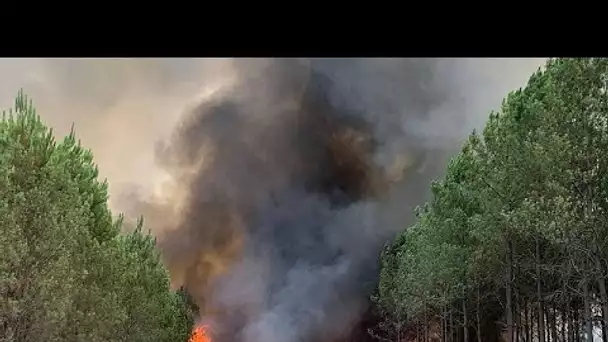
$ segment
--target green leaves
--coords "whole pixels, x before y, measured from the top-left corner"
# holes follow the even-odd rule
[[[608,302],[606,295],[599,292],[607,275],[607,251],[601,249],[608,240],[608,156],[608,60],[601,58],[549,60],[545,68],[532,75],[526,87],[508,94],[499,113],[491,113],[481,136],[473,133],[458,155],[453,158],[443,179],[431,185],[433,197],[415,225],[400,235],[398,242],[383,257],[378,303],[407,312],[409,323],[418,321],[422,315],[441,316],[446,310],[459,315],[462,300],[470,302],[462,307],[475,308],[481,299],[479,319],[502,320],[501,315],[493,318],[491,307],[502,307],[504,312],[522,310],[530,303],[551,298],[553,305],[575,307],[581,300],[580,283],[596,282],[598,286],[591,289],[597,305]],[[423,295],[435,300],[434,304],[420,305],[418,298]],[[486,320],[474,328],[489,326]],[[495,338],[487,335],[482,340]]]
[[[185,341],[192,328],[192,311],[180,294],[170,291],[168,273],[161,263],[152,236],[142,233],[142,221],[135,232],[120,236],[122,219],[114,220],[107,205],[107,183],[98,181],[98,172],[90,151],[83,149],[73,132],[59,143],[55,142],[52,132],[43,125],[30,100],[20,91],[15,101],[15,109],[4,113],[0,127],[0,341]]]

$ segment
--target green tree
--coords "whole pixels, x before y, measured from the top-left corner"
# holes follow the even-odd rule
[[[91,152],[81,147],[73,131],[61,143],[56,143],[51,130],[44,126],[30,101],[20,92],[16,100],[14,110],[4,113],[0,126],[0,341],[8,342],[53,341],[186,341],[192,328],[194,312],[184,293],[170,291],[168,273],[161,263],[152,236],[142,233],[143,223],[141,219],[134,233],[122,234],[122,216],[115,220],[107,206],[107,183],[98,181],[98,174]]]
[[[383,256],[377,303],[387,310],[402,310],[407,313],[400,324],[406,327],[421,324],[420,316],[433,317],[424,321],[426,331],[435,324],[443,341],[465,340],[496,341],[504,328],[505,341],[591,341],[593,330],[602,327],[606,341],[608,302],[606,286],[608,252],[603,247],[608,241],[607,211],[608,207],[608,109],[608,60],[598,58],[549,60],[545,68],[532,75],[526,87],[511,93],[506,97],[500,113],[492,113],[482,135],[473,134],[447,168],[445,177],[431,186],[433,196],[416,224],[402,233],[395,244]],[[422,306],[417,298],[423,293],[428,300]],[[428,333],[417,340],[429,341]]]

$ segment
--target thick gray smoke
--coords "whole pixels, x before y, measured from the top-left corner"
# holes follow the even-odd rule
[[[447,160],[471,130],[484,122],[490,109],[496,109],[506,92],[521,85],[542,60],[470,59],[343,59],[303,60],[101,60],[0,61],[0,76],[13,80],[0,89],[0,101],[24,85],[39,106],[40,112],[53,126],[68,127],[73,121],[85,144],[93,148],[102,173],[110,178],[113,207],[133,216],[143,214],[156,235],[175,286],[184,284],[197,299],[205,318],[210,320],[218,341],[260,342],[335,341],[346,335],[362,313],[375,280],[378,252],[384,242],[411,222],[413,208],[424,201],[430,180],[441,174]],[[155,195],[148,187],[165,184]]]
[[[409,223],[413,208],[424,200],[429,181],[440,174],[447,158],[470,128],[465,79],[468,66],[466,61],[454,60],[373,59],[369,60],[271,60],[243,61],[235,63],[240,82],[190,111],[168,144],[159,148],[160,165],[172,172],[185,191],[177,225],[161,237],[161,246],[170,269],[182,269],[182,281],[197,298],[205,314],[215,321],[217,338],[222,341],[266,342],[333,341],[345,333],[361,314],[375,278],[378,252],[384,242]]]

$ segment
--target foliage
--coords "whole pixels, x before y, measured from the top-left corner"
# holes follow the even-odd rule
[[[53,133],[41,121],[30,101],[21,91],[16,99],[15,108],[2,116],[0,128],[0,341],[21,341],[25,342],[46,341],[186,341],[193,325],[193,313],[183,293],[170,291],[168,274],[160,262],[153,237],[142,232],[143,220],[132,234],[121,235],[122,218],[114,220],[107,204],[107,183],[98,181],[98,172],[90,152],[82,147],[73,132],[59,143],[54,140]]]
[[[608,304],[606,285],[608,250],[603,248],[608,241],[608,143],[608,60],[599,58],[550,59],[544,69],[532,75],[526,87],[510,93],[505,100],[500,113],[492,113],[482,134],[474,132],[448,167],[444,178],[432,184],[432,199],[420,213],[418,222],[401,234],[382,256],[382,266],[376,303],[391,317],[396,317],[400,323],[418,331],[427,329],[435,322],[443,341],[463,340],[496,341],[503,329],[506,341],[578,341],[582,338],[589,338],[594,326],[605,329]],[[431,333],[419,334],[419,340],[428,340]]]

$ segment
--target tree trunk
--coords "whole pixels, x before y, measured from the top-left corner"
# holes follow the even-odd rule
[[[448,340],[449,342],[453,342],[454,332],[453,312],[453,311],[454,310],[450,309],[449,314],[449,329]]]
[[[602,317],[602,339],[604,342],[608,342],[608,336],[606,336],[606,332],[608,325],[608,296],[606,287],[606,283],[604,277],[605,271],[601,264],[598,254],[599,252],[597,246],[595,249],[595,264],[597,270],[600,274],[600,278],[598,280],[598,287],[600,294]]]
[[[512,291],[512,279],[513,281],[512,271],[513,267],[512,262],[512,249],[511,242],[509,238],[507,238],[506,245],[506,296],[506,308],[507,330],[507,342],[513,342],[513,314]]]
[[[530,312],[530,336],[531,334],[530,341],[536,342],[538,339],[537,328],[538,330],[538,325],[536,305],[536,301],[533,302],[535,303],[531,303]]]
[[[477,342],[482,342],[481,318],[480,290],[479,285],[477,286],[476,315],[476,319],[477,329],[476,333],[477,337]]]
[[[604,320],[604,318],[601,323],[602,323],[601,325],[602,341],[604,342],[608,342],[608,337],[607,330],[608,332],[608,327]],[[606,313],[602,309],[602,317],[605,317]]]
[[[551,341],[550,322],[550,316],[549,318],[550,312],[550,307],[549,310],[545,304],[544,308],[545,314],[545,326],[546,330],[545,332],[547,340],[547,341]]]
[[[576,315],[574,311],[574,308],[569,308],[569,319],[570,317],[568,331],[569,329],[570,340],[571,342],[575,342],[576,334]]]
[[[545,342],[545,333],[544,316],[543,303],[541,281],[541,276],[540,261],[541,257],[540,252],[540,242],[537,237],[535,244],[535,248],[536,278],[536,285],[538,305],[538,315],[539,319],[538,322],[539,342]]]
[[[591,317],[591,310],[589,300],[589,295],[588,284],[585,282],[583,290],[584,300],[584,321],[586,337],[586,341],[589,342],[593,342],[593,327]]]
[[[429,325],[427,313],[426,296],[423,297],[424,304],[423,302],[424,310],[424,338],[425,342],[429,342]]]
[[[531,341],[537,341],[538,333],[538,313],[536,309],[535,311],[536,305],[535,305],[531,307],[531,331]]]
[[[558,337],[557,330],[556,322],[557,318],[556,319],[557,314],[554,303],[553,305],[552,303],[551,309],[549,309],[550,315],[550,319],[548,316],[548,320],[550,324],[551,341],[556,342]]]
[[[514,322],[514,340],[515,342],[519,342],[520,337],[521,323],[521,317],[518,291],[515,291],[515,301],[514,305],[515,309],[514,316],[515,317]]]
[[[548,342],[554,342],[553,337],[551,333],[551,323],[552,321],[550,304],[549,306],[546,302],[545,308],[545,317],[546,323],[545,321],[546,333],[546,337]]]
[[[468,315],[466,302],[466,298],[463,298],[462,302],[463,316],[463,341],[465,342],[469,342],[469,337],[468,330],[469,324],[468,319]]]
[[[566,307],[566,309],[561,311],[561,316],[560,314],[561,322],[561,337],[562,341],[566,342],[567,340],[567,336],[566,327],[568,320],[568,307]]]
[[[605,317],[601,325],[602,337],[602,341],[604,342],[608,342],[608,327],[606,323],[605,322]],[[604,311],[603,310],[602,315],[604,318],[606,314],[608,314],[606,311]]]
[[[556,339],[554,320],[555,318],[551,305],[546,305],[545,307],[545,311],[547,314],[547,340],[553,342],[555,342],[555,337]]]
[[[580,342],[581,333],[580,332],[581,325],[580,318],[580,312],[579,308],[580,304],[577,303],[574,313],[575,321],[574,319],[575,329],[575,340],[576,342]]]
[[[526,333],[525,337],[525,341],[527,342],[531,342],[531,329],[532,329],[531,325],[530,314],[530,309],[529,304],[526,300],[525,311]]]
[[[447,321],[446,317],[447,315],[445,307],[442,307],[441,312],[440,321],[441,329],[440,340],[443,342],[447,342]]]
[[[397,342],[401,342],[401,322],[398,322],[396,326],[397,340]]]

